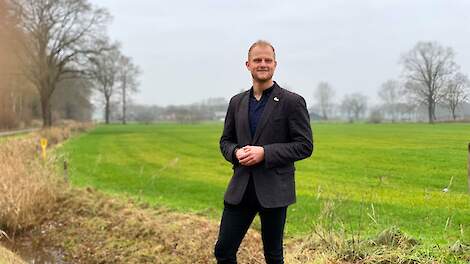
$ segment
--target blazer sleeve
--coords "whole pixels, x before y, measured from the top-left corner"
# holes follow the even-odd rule
[[[227,111],[225,119],[223,132],[220,141],[220,148],[221,152],[225,159],[235,165],[238,165],[239,163],[235,156],[234,152],[238,145],[237,144],[236,128],[235,121],[235,101],[233,97],[230,101]]]
[[[268,168],[284,166],[295,161],[307,158],[312,154],[314,146],[313,143],[313,138],[308,111],[306,107],[305,100],[299,96],[292,101],[288,117],[289,134],[290,142],[282,143],[276,143],[264,145],[265,157],[265,166]]]

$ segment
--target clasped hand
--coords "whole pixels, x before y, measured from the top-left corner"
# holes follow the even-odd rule
[[[264,148],[259,146],[253,146],[247,145],[242,148],[238,149],[235,154],[240,164],[244,166],[251,166],[261,162],[264,160]]]

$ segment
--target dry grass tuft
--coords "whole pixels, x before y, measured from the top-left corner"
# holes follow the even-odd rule
[[[44,129],[38,132],[38,136],[48,139],[49,145],[54,145],[59,143],[70,138],[74,134],[88,131],[93,127],[92,123],[67,122],[60,126]]]
[[[38,158],[38,143],[36,139],[32,138],[25,138],[23,139],[10,140],[0,144],[0,219],[0,229],[14,237],[17,232],[31,227],[38,224],[41,220],[42,213],[47,211],[53,206],[58,188],[54,160],[50,159],[44,161]]]
[[[52,127],[50,128],[44,129],[38,132],[40,136],[40,137],[45,138],[48,140],[48,144],[54,145],[67,139],[71,136],[71,132],[69,128],[67,127]]]
[[[37,132],[25,137],[8,139],[0,144],[0,230],[13,237],[20,231],[36,226],[42,221],[43,215],[53,207],[57,196],[61,188],[60,179],[57,174],[56,167],[57,162],[54,154],[49,151],[46,161],[40,157],[40,151],[39,140],[42,136],[48,139],[48,148],[69,138],[72,134],[85,131],[91,128],[92,124],[86,124],[74,122],[65,125],[61,127],[54,127]]]
[[[5,248],[1,246],[0,247],[0,263],[2,264],[6,263],[11,264],[26,264],[22,259],[17,256],[12,252]]]
[[[401,231],[398,227],[392,226],[392,227],[385,230],[380,233],[375,239],[371,241],[373,245],[382,246],[396,247],[403,248],[409,248],[415,246],[419,244],[418,240],[409,236]]]

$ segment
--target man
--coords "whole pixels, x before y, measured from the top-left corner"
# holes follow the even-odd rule
[[[295,202],[294,162],[308,157],[312,154],[313,148],[312,133],[305,101],[301,96],[281,88],[272,78],[277,65],[274,47],[268,42],[259,40],[250,47],[246,64],[247,69],[251,72],[253,83],[252,88],[233,97],[230,101],[225,121],[224,130],[220,140],[221,151],[226,160],[232,163],[234,172],[224,197],[224,207],[219,234],[214,253],[218,263],[236,263],[236,254],[240,244],[256,214],[260,215],[264,255],[267,263],[284,263],[283,256],[283,236],[286,217],[287,207]]]

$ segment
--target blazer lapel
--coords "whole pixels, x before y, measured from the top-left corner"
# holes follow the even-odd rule
[[[248,139],[247,143],[252,141],[252,137],[250,129],[249,118],[249,89],[244,95],[241,101],[240,106],[240,119],[239,119],[243,135],[245,135]]]
[[[257,142],[270,117],[271,113],[278,103],[278,99],[276,102],[273,98],[278,98],[280,89],[279,88],[277,84],[275,83],[273,91],[272,91],[261,116],[254,135],[252,142],[253,145]]]

